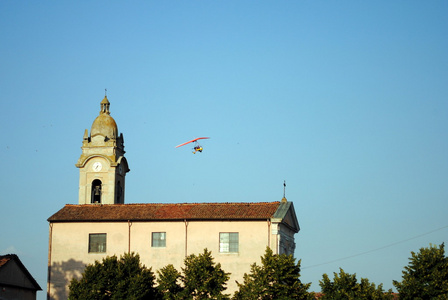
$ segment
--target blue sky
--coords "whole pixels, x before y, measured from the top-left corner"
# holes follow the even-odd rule
[[[67,203],[76,204],[78,200],[78,170],[74,165],[79,157],[84,129],[89,129],[98,112],[106,87],[113,117],[123,135],[131,172],[127,174],[126,203],[231,202],[267,202],[281,200],[286,179],[286,197],[293,202],[302,229],[296,236],[296,257],[302,260],[302,281],[313,283],[312,290],[318,291],[323,272],[331,275],[340,268],[392,289],[392,280],[399,280],[412,250],[447,241],[448,233],[448,18],[448,3],[444,1],[79,1],[0,1],[0,127],[3,131],[0,148],[3,166],[0,170],[1,204],[2,208],[0,253],[16,253],[45,291],[48,242],[48,218]],[[212,138],[203,142],[204,152],[193,156],[189,148],[173,147],[198,135]]]

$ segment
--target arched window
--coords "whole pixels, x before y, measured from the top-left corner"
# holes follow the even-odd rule
[[[121,186],[121,182],[119,180],[116,185],[116,203],[118,204],[122,204],[124,203],[122,195],[123,194],[123,190]]]
[[[102,187],[102,183],[100,180],[96,179],[92,182],[91,201],[91,203],[101,203]]]

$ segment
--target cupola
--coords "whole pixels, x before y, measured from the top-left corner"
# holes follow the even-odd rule
[[[92,124],[91,131],[91,137],[96,137],[94,136],[100,135],[107,139],[116,139],[118,135],[118,128],[116,123],[114,119],[110,115],[109,107],[110,105],[106,95],[100,104],[101,108],[99,115]]]

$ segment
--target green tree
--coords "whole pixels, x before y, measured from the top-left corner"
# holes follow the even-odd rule
[[[385,292],[383,289],[381,284],[376,287],[374,283],[370,283],[368,279],[361,278],[361,283],[357,281],[356,274],[345,273],[341,267],[340,270],[340,274],[334,273],[334,279],[332,282],[327,274],[323,274],[323,279],[319,282],[321,289],[323,295],[321,299],[326,300],[326,299],[337,300],[348,300],[369,299],[374,300],[393,299],[392,290]]]
[[[229,299],[229,295],[223,294],[226,288],[226,283],[229,278],[229,274],[223,271],[220,264],[215,263],[210,251],[205,248],[203,253],[198,255],[193,254],[185,258],[184,263],[184,267],[181,274],[171,265],[166,266],[159,271],[158,288],[163,295],[164,299],[177,299],[188,300],[192,299],[196,300],[211,299],[220,300]]]
[[[155,277],[150,267],[149,269],[140,263],[140,258],[138,254],[131,253],[122,255],[119,260],[116,256],[103,258],[102,262],[97,261],[93,264],[87,265],[80,279],[73,278],[69,287],[69,299],[73,300],[77,299],[88,300],[111,299],[130,299],[134,300],[141,299],[158,299],[157,291],[154,286],[155,282]]]
[[[265,254],[261,259],[261,267],[255,263],[251,266],[251,270],[249,274],[244,274],[244,281],[242,284],[238,283],[239,290],[234,293],[233,300],[251,300],[258,299],[263,300],[274,299],[278,300],[299,299],[314,299],[313,294],[307,291],[311,284],[302,284],[300,280],[300,268],[301,260],[296,264],[293,256],[284,254],[278,255],[274,255],[272,250],[268,247],[265,252]]]
[[[226,289],[226,283],[229,278],[229,274],[223,271],[220,264],[215,264],[210,253],[206,248],[203,253],[196,256],[193,254],[187,257],[184,262],[185,267],[182,269],[183,273],[182,280],[184,287],[184,293],[187,297],[184,299],[228,299],[229,297],[221,293]]]
[[[411,252],[411,256],[409,259],[409,263],[402,272],[403,274],[401,282],[393,281],[393,283],[400,295],[400,299],[448,299],[448,259],[445,255],[444,246],[444,243],[437,247],[432,245],[428,248],[421,248],[418,253]]]
[[[158,275],[158,279],[157,280],[158,286],[157,288],[162,296],[162,299],[167,300],[174,300],[181,299],[181,293],[183,289],[180,285],[181,273],[176,270],[172,264],[170,264],[157,271]]]

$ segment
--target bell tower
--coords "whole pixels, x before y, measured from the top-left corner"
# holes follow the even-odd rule
[[[124,203],[125,188],[125,174],[130,171],[127,161],[125,157],[123,134],[118,135],[118,130],[116,122],[110,115],[109,109],[110,105],[106,95],[101,102],[99,115],[93,122],[89,136],[87,128],[85,131],[82,144],[82,153],[76,165],[80,169],[79,192],[79,204],[120,204]]]

